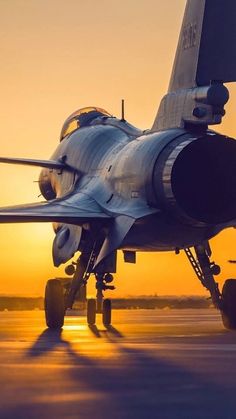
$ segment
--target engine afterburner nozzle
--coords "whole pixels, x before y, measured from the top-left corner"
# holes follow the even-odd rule
[[[236,218],[236,141],[230,138],[220,135],[212,133],[208,133],[199,138],[191,138],[186,141],[186,138],[173,149],[166,160],[162,173],[164,198],[164,205],[177,215],[208,224],[216,224],[227,223]]]
[[[184,211],[192,217],[203,222],[216,223],[228,222],[236,217],[236,141],[220,136],[208,136],[196,140],[189,144],[178,156],[174,164],[171,179],[173,193],[177,202]]]

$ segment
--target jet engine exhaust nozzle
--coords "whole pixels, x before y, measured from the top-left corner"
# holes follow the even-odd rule
[[[199,222],[210,224],[216,224],[227,223],[236,218],[236,141],[221,135],[209,133],[202,137],[190,139],[179,144],[172,152],[169,156],[164,167],[162,175],[165,199],[167,206],[178,215],[186,216]]]

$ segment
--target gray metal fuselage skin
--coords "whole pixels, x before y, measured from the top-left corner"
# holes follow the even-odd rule
[[[124,121],[113,118],[108,118],[105,125],[102,120],[97,119],[93,125],[78,129],[60,143],[52,157],[55,160],[63,159],[69,165],[78,169],[79,174],[70,173],[65,171],[43,169],[44,177],[47,173],[57,198],[73,193],[75,201],[77,190],[92,197],[106,213],[114,217],[124,214],[135,218],[135,222],[119,247],[126,250],[141,251],[158,251],[179,249],[192,246],[210,239],[224,227],[219,225],[212,225],[200,222],[169,208],[163,196],[163,192],[155,184],[155,173],[156,167],[160,167],[160,179],[163,179],[162,166],[167,159],[163,151],[176,149],[176,144],[180,145],[191,139],[195,139],[196,136],[183,129],[174,129],[166,131],[153,133],[144,133],[132,127]],[[97,228],[103,236],[104,223],[99,222]],[[54,224],[56,232],[59,224]]]

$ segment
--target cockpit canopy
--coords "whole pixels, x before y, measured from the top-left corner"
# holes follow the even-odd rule
[[[92,120],[100,116],[111,117],[109,113],[102,109],[97,107],[85,107],[71,114],[66,120],[62,128],[61,134],[60,137],[60,141],[61,141],[68,135],[79,128],[89,125]]]

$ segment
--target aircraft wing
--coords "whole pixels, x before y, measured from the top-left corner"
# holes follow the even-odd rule
[[[0,208],[0,223],[50,222],[57,222],[81,225],[91,220],[102,219],[110,219],[111,217],[105,213],[99,205],[92,198],[85,194],[78,192],[79,193],[71,194],[63,198],[59,198],[48,202],[44,202],[33,204],[20,205],[11,207],[6,207]]]
[[[15,164],[25,165],[32,166],[36,166],[48,168],[53,169],[58,169],[62,170],[63,169],[71,171],[77,170],[64,162],[59,160],[46,160],[34,159],[20,158],[16,158],[0,157],[0,163]]]

